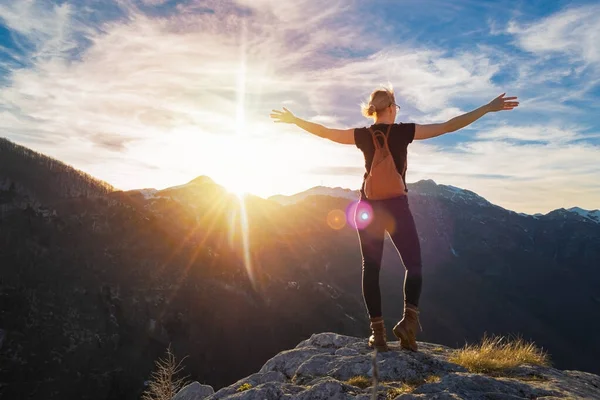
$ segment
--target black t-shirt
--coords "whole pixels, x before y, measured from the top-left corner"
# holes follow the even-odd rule
[[[398,171],[401,175],[406,185],[406,181],[405,177],[407,168],[407,147],[414,140],[415,132],[415,123],[394,123],[391,128],[388,139],[388,145]],[[367,127],[354,129],[354,137],[356,145],[363,153],[365,161],[365,167],[366,171],[363,178],[367,177],[371,167],[375,151],[372,134]],[[390,124],[375,124],[370,126],[373,131],[380,130],[385,134]],[[364,180],[361,188],[361,192],[364,196]],[[381,138],[379,141],[383,145]]]

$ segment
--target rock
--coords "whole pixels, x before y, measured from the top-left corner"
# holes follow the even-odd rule
[[[340,399],[353,399],[357,393],[357,388],[331,378],[330,379],[326,379],[316,384],[309,387],[305,390],[298,394],[295,398],[301,400],[317,400]]]
[[[352,356],[359,355],[359,353],[357,350],[353,349],[346,348],[343,348],[336,350],[335,355],[340,356]]]
[[[298,348],[286,351],[280,353],[268,361],[260,370],[261,373],[273,371],[277,371],[283,373],[286,377],[291,378],[294,376],[296,371],[300,365],[308,360],[313,356],[321,355],[324,351],[314,348]],[[323,349],[329,353],[333,351]]]
[[[313,334],[310,338],[299,343],[296,347],[297,348],[317,347],[318,348],[333,348],[337,349],[344,348],[356,343],[356,338],[348,336],[332,333],[321,333],[319,334]]]
[[[476,374],[463,373],[459,374],[449,374],[443,377],[440,382],[424,385],[414,390],[413,394],[417,395],[422,394],[427,398],[433,395],[445,392],[453,393],[466,398],[499,399],[524,399],[537,398],[556,395],[554,391],[529,385],[528,383],[513,379],[500,379]],[[405,397],[398,397],[401,399]]]
[[[287,377],[282,373],[278,371],[271,371],[267,372],[262,372],[256,373],[246,378],[240,380],[235,383],[216,392],[214,397],[210,399],[219,399],[237,393],[239,388],[246,384],[250,385],[251,387],[255,387],[265,383],[272,382],[279,382],[283,383],[287,381]]]
[[[184,387],[174,396],[172,400],[201,400],[206,398],[214,394],[214,390],[211,386],[203,385],[198,382],[194,382]]]
[[[548,367],[525,365],[506,372],[501,376],[492,376],[467,372],[464,368],[447,360],[452,349],[426,343],[419,343],[420,351],[416,353],[402,350],[396,341],[389,343],[391,351],[377,354],[376,360],[379,379],[376,390],[378,399],[436,399],[443,400],[466,399],[496,399],[500,400],[542,398],[547,399],[580,398],[600,398],[600,376],[576,371],[561,371]],[[373,352],[368,348],[366,338],[358,338],[330,333],[321,333],[301,342],[293,349],[281,352],[266,362],[259,372],[241,380],[208,396],[206,400],[228,399],[261,400],[281,399],[318,400],[332,399],[339,400],[351,399],[370,400],[372,395],[373,363]],[[349,378],[361,377],[358,381]]]
[[[303,391],[303,388],[289,383],[275,382],[267,382],[245,390],[238,390],[240,386],[225,388],[220,390],[208,399],[212,400],[221,399],[252,400],[266,400],[289,399],[297,399],[296,395]]]

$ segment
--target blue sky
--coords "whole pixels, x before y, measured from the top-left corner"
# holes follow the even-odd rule
[[[426,179],[471,189],[494,203],[513,210],[532,213],[573,206],[600,208],[600,4],[590,1],[382,1],[256,0],[168,1],[156,0],[0,1],[0,135],[57,158],[124,189],[172,186],[204,174],[233,189],[248,190],[264,197],[277,193],[290,194],[318,185],[358,188],[362,177],[363,157],[355,147],[330,143],[290,126],[275,125],[267,118],[271,109],[286,106],[299,116],[337,128],[363,127],[370,122],[360,115],[360,104],[379,85],[392,85],[402,109],[397,121],[424,123],[441,122],[485,104],[502,92],[519,97],[521,104],[516,110],[486,115],[468,128],[434,139],[412,143],[409,149],[408,182]]]

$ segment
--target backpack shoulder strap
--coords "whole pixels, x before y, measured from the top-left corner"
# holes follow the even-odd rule
[[[393,124],[390,124],[385,134],[380,130],[373,131],[372,127],[368,128],[372,135],[372,139],[376,150],[380,148],[384,147],[389,149],[388,144],[388,138]],[[383,147],[376,138],[380,136],[383,137]]]

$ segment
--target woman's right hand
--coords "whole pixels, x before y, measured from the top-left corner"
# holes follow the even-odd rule
[[[283,108],[284,111],[274,110],[273,109],[270,115],[270,117],[275,120],[273,121],[276,123],[293,123],[296,121],[296,117],[289,110],[284,107]]]

